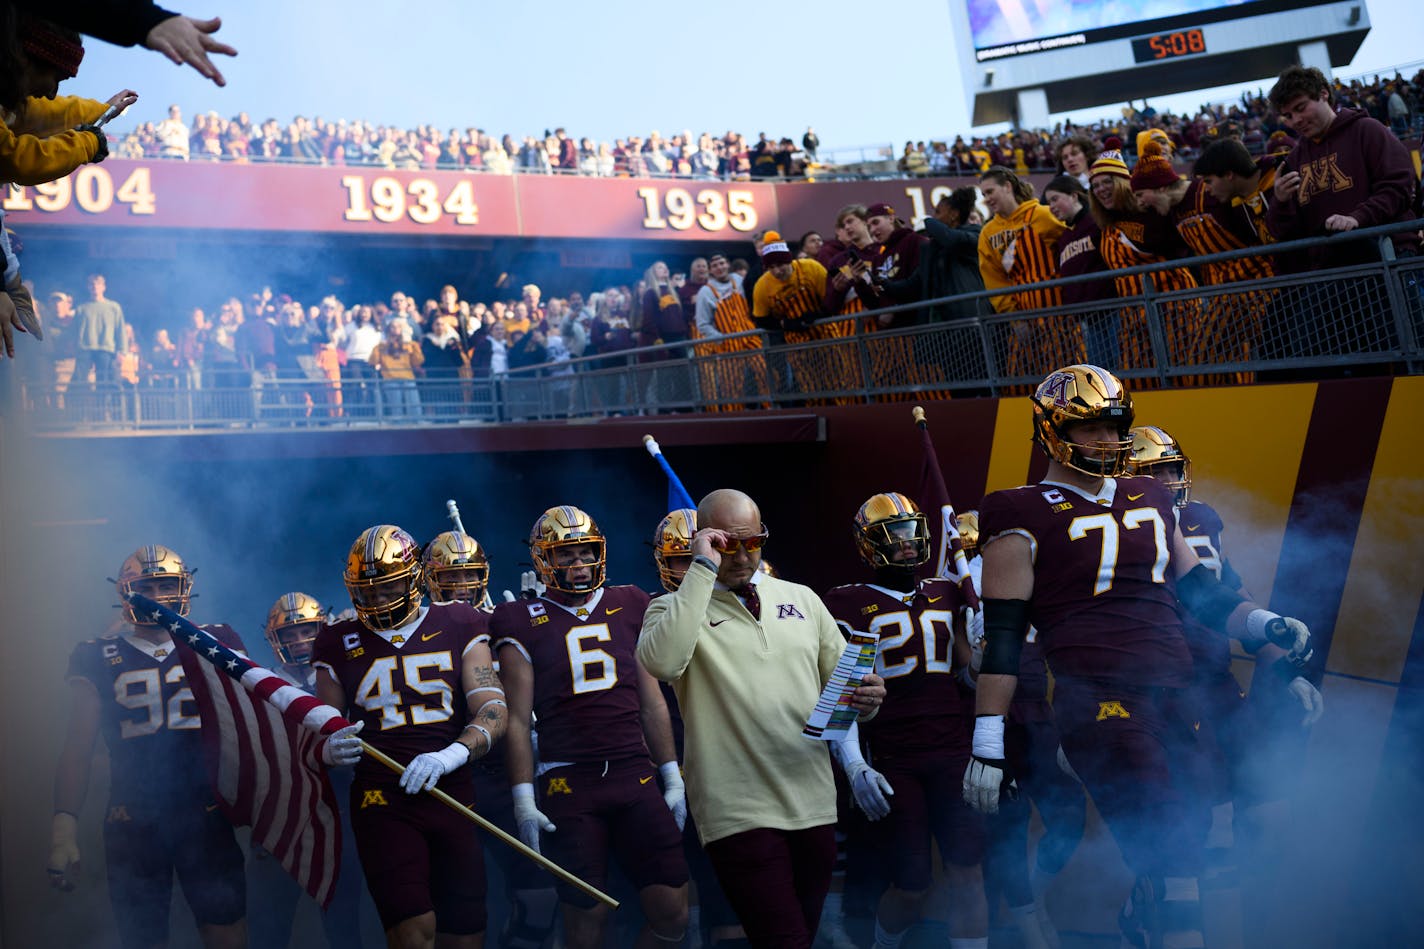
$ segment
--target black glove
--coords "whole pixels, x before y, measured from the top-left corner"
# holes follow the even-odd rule
[[[102,162],[109,154],[109,150],[107,137],[103,130],[97,126],[90,124],[86,124],[76,127],[75,131],[88,132],[95,136],[97,143],[97,148],[94,156],[91,160],[92,164]]]

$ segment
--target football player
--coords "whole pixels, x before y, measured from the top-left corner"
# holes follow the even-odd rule
[[[312,650],[327,613],[316,598],[295,590],[279,597],[269,609],[264,634],[277,660],[277,672],[296,686],[315,694],[316,670],[311,666]],[[304,891],[270,854],[254,843],[247,867],[247,883],[255,905],[261,906],[263,911],[254,915],[249,924],[252,946],[283,946],[289,943],[297,905]],[[341,848],[341,867],[332,901],[322,913],[322,925],[330,948],[349,947],[362,946],[359,917],[361,892],[360,869],[355,847]],[[348,796],[352,781],[350,768],[343,767],[327,771],[338,798]],[[342,839],[352,839],[349,809],[341,809]]]
[[[956,672],[969,662],[962,597],[956,583],[943,579],[917,580],[917,571],[932,558],[928,520],[911,499],[897,492],[872,495],[855,513],[853,533],[859,556],[873,574],[873,582],[837,586],[826,593],[825,604],[840,625],[879,635],[875,672],[885,679],[886,701],[878,717],[859,726],[861,742],[868,748],[877,773],[867,765],[855,739],[832,746],[842,763],[858,805],[871,820],[884,820],[881,844],[887,855],[892,883],[879,900],[875,925],[875,946],[891,949],[900,945],[909,927],[919,920],[933,878],[932,841],[938,845],[950,900],[951,947],[987,946],[988,923],[982,873],[985,840],[984,821],[955,791],[970,757],[974,698],[956,682]]]
[[[110,791],[104,834],[109,893],[121,945],[127,949],[149,949],[167,942],[173,876],[176,872],[207,949],[238,949],[247,945],[243,853],[212,795],[200,742],[198,710],[168,628],[139,618],[125,597],[138,592],[184,616],[189,612],[193,577],[182,558],[167,546],[142,546],[122,562],[116,583],[127,628],[122,633],[80,643],[71,654],[68,676],[73,699],[71,716],[55,779],[55,807],[48,871],[51,883],[64,891],[74,888],[80,856],[76,840],[78,818],[86,797],[96,738],[102,733],[110,759]],[[228,647],[245,649],[236,633],[225,624],[204,627]]]
[[[686,814],[685,791],[675,755],[667,707],[656,682],[637,662],[634,651],[649,596],[634,586],[605,586],[606,540],[591,516],[574,506],[557,506],[537,517],[528,540],[533,564],[546,593],[497,605],[490,624],[510,698],[510,735],[506,751],[516,819],[523,842],[538,850],[542,832],[552,859],[600,889],[606,884],[609,852],[636,887],[647,923],[637,940],[640,948],[681,941],[688,921],[687,873],[680,833]],[[607,910],[575,887],[558,885],[569,949],[600,947]],[[538,769],[530,736],[531,720],[538,716]],[[661,774],[663,789],[653,782]]]
[[[1272,687],[1253,690],[1254,701],[1248,701],[1232,671],[1230,642],[1225,635],[1186,618],[1194,669],[1192,687],[1207,734],[1212,741],[1211,758],[1216,779],[1204,807],[1219,807],[1213,814],[1213,836],[1224,833],[1229,815],[1219,806],[1231,802],[1244,811],[1274,796],[1267,790],[1270,757],[1250,745],[1252,737],[1269,733],[1270,727],[1256,713],[1271,719],[1286,697],[1304,707],[1302,726],[1311,726],[1323,713],[1323,697],[1278,645],[1245,646],[1256,658],[1257,668],[1266,674],[1256,681]],[[1133,441],[1127,468],[1131,474],[1154,477],[1172,492],[1182,534],[1204,564],[1226,587],[1247,597],[1243,580],[1227,560],[1221,538],[1224,526],[1220,515],[1209,505],[1192,497],[1192,472],[1190,459],[1174,436],[1155,425],[1132,428]],[[1252,814],[1249,822],[1252,830],[1259,831],[1261,814]]]
[[[485,928],[485,881],[477,826],[423,791],[438,787],[468,807],[474,802],[471,761],[487,754],[503,734],[507,720],[503,689],[495,672],[484,623],[476,611],[463,602],[424,604],[420,548],[408,532],[386,523],[364,530],[349,549],[343,577],[357,617],[323,627],[313,649],[318,697],[363,726],[366,743],[407,766],[399,777],[366,756],[358,760],[350,797],[353,830],[363,871],[391,946],[434,947],[438,932],[442,946],[479,949]]]
[[[1180,945],[1201,945],[1196,875],[1206,828],[1190,803],[1189,790],[1203,779],[1203,762],[1188,693],[1192,675],[1191,655],[1177,610],[1178,600],[1198,621],[1256,647],[1272,640],[1289,645],[1292,656],[1303,663],[1311,654],[1309,630],[1301,623],[1263,609],[1219,582],[1181,535],[1172,494],[1154,478],[1121,478],[1131,449],[1132,401],[1116,376],[1099,367],[1077,363],[1049,374],[1031,396],[1035,441],[1050,460],[1042,483],[991,493],[980,508],[986,641],[978,685],[973,757],[963,779],[965,798],[986,813],[997,810],[1000,791],[1013,779],[1004,760],[1004,721],[1016,688],[1024,639],[1030,624],[1036,627],[1055,677],[1054,711],[1067,760],[1081,777],[1137,879],[1119,923],[1127,940],[1142,945],[1169,939]]]
[[[487,869],[502,877],[511,915],[493,920],[502,923],[499,944],[510,949],[537,949],[546,942],[556,923],[557,898],[550,878],[508,846],[498,846],[486,849]],[[460,530],[441,532],[427,544],[422,556],[422,573],[428,595],[436,602],[463,602],[475,608],[486,631],[493,606],[488,595],[490,566],[485,550],[476,539]],[[473,768],[478,813],[515,837],[518,833],[503,752],[481,757]]]

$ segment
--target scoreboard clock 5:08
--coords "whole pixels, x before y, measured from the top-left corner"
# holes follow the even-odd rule
[[[1131,45],[1135,63],[1148,63],[1162,61],[1203,54],[1207,52],[1205,39],[1201,28],[1195,28],[1156,34],[1133,39]]]

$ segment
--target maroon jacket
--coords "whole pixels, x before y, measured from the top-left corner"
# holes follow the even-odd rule
[[[1057,277],[1065,277],[1108,271],[1099,250],[1100,229],[1092,215],[1085,207],[1069,225],[1068,230],[1057,239]],[[1116,297],[1115,288],[1112,279],[1067,285],[1061,288],[1062,301],[1066,305],[1079,304]]]
[[[1320,140],[1300,139],[1283,163],[1301,175],[1301,186],[1294,200],[1272,202],[1267,213],[1267,227],[1279,241],[1326,234],[1325,221],[1334,214],[1354,216],[1362,228],[1414,218],[1412,208],[1417,181],[1409,154],[1400,141],[1381,123],[1359,110],[1341,109]],[[1360,260],[1377,259],[1370,241],[1339,244],[1310,252],[1312,266],[1335,266]],[[1393,236],[1396,253],[1417,253],[1420,245],[1416,231],[1407,231]]]

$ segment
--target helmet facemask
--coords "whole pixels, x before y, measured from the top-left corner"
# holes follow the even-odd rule
[[[592,593],[604,584],[606,576],[606,545],[603,537],[583,537],[536,545],[530,549],[534,565],[546,587],[565,594],[579,596]],[[585,567],[590,568],[589,580],[575,583],[569,578],[570,573]],[[574,548],[585,547],[592,548],[574,562]]]
[[[458,601],[479,606],[485,599],[489,575],[489,564],[484,551],[475,539],[461,532],[451,531],[438,535],[427,545],[422,562],[426,590],[433,600],[440,602]]]
[[[192,572],[187,569],[181,557],[168,548],[157,545],[151,545],[140,549],[128,557],[121,566],[116,586],[121,599],[121,607],[125,620],[136,627],[157,627],[159,623],[138,616],[127,596],[138,593],[182,616],[186,616],[190,612],[192,593]]]
[[[354,543],[348,555],[344,581],[358,617],[370,630],[383,631],[406,625],[419,610],[422,598],[419,547],[407,532],[392,525],[379,525],[363,532]]]

